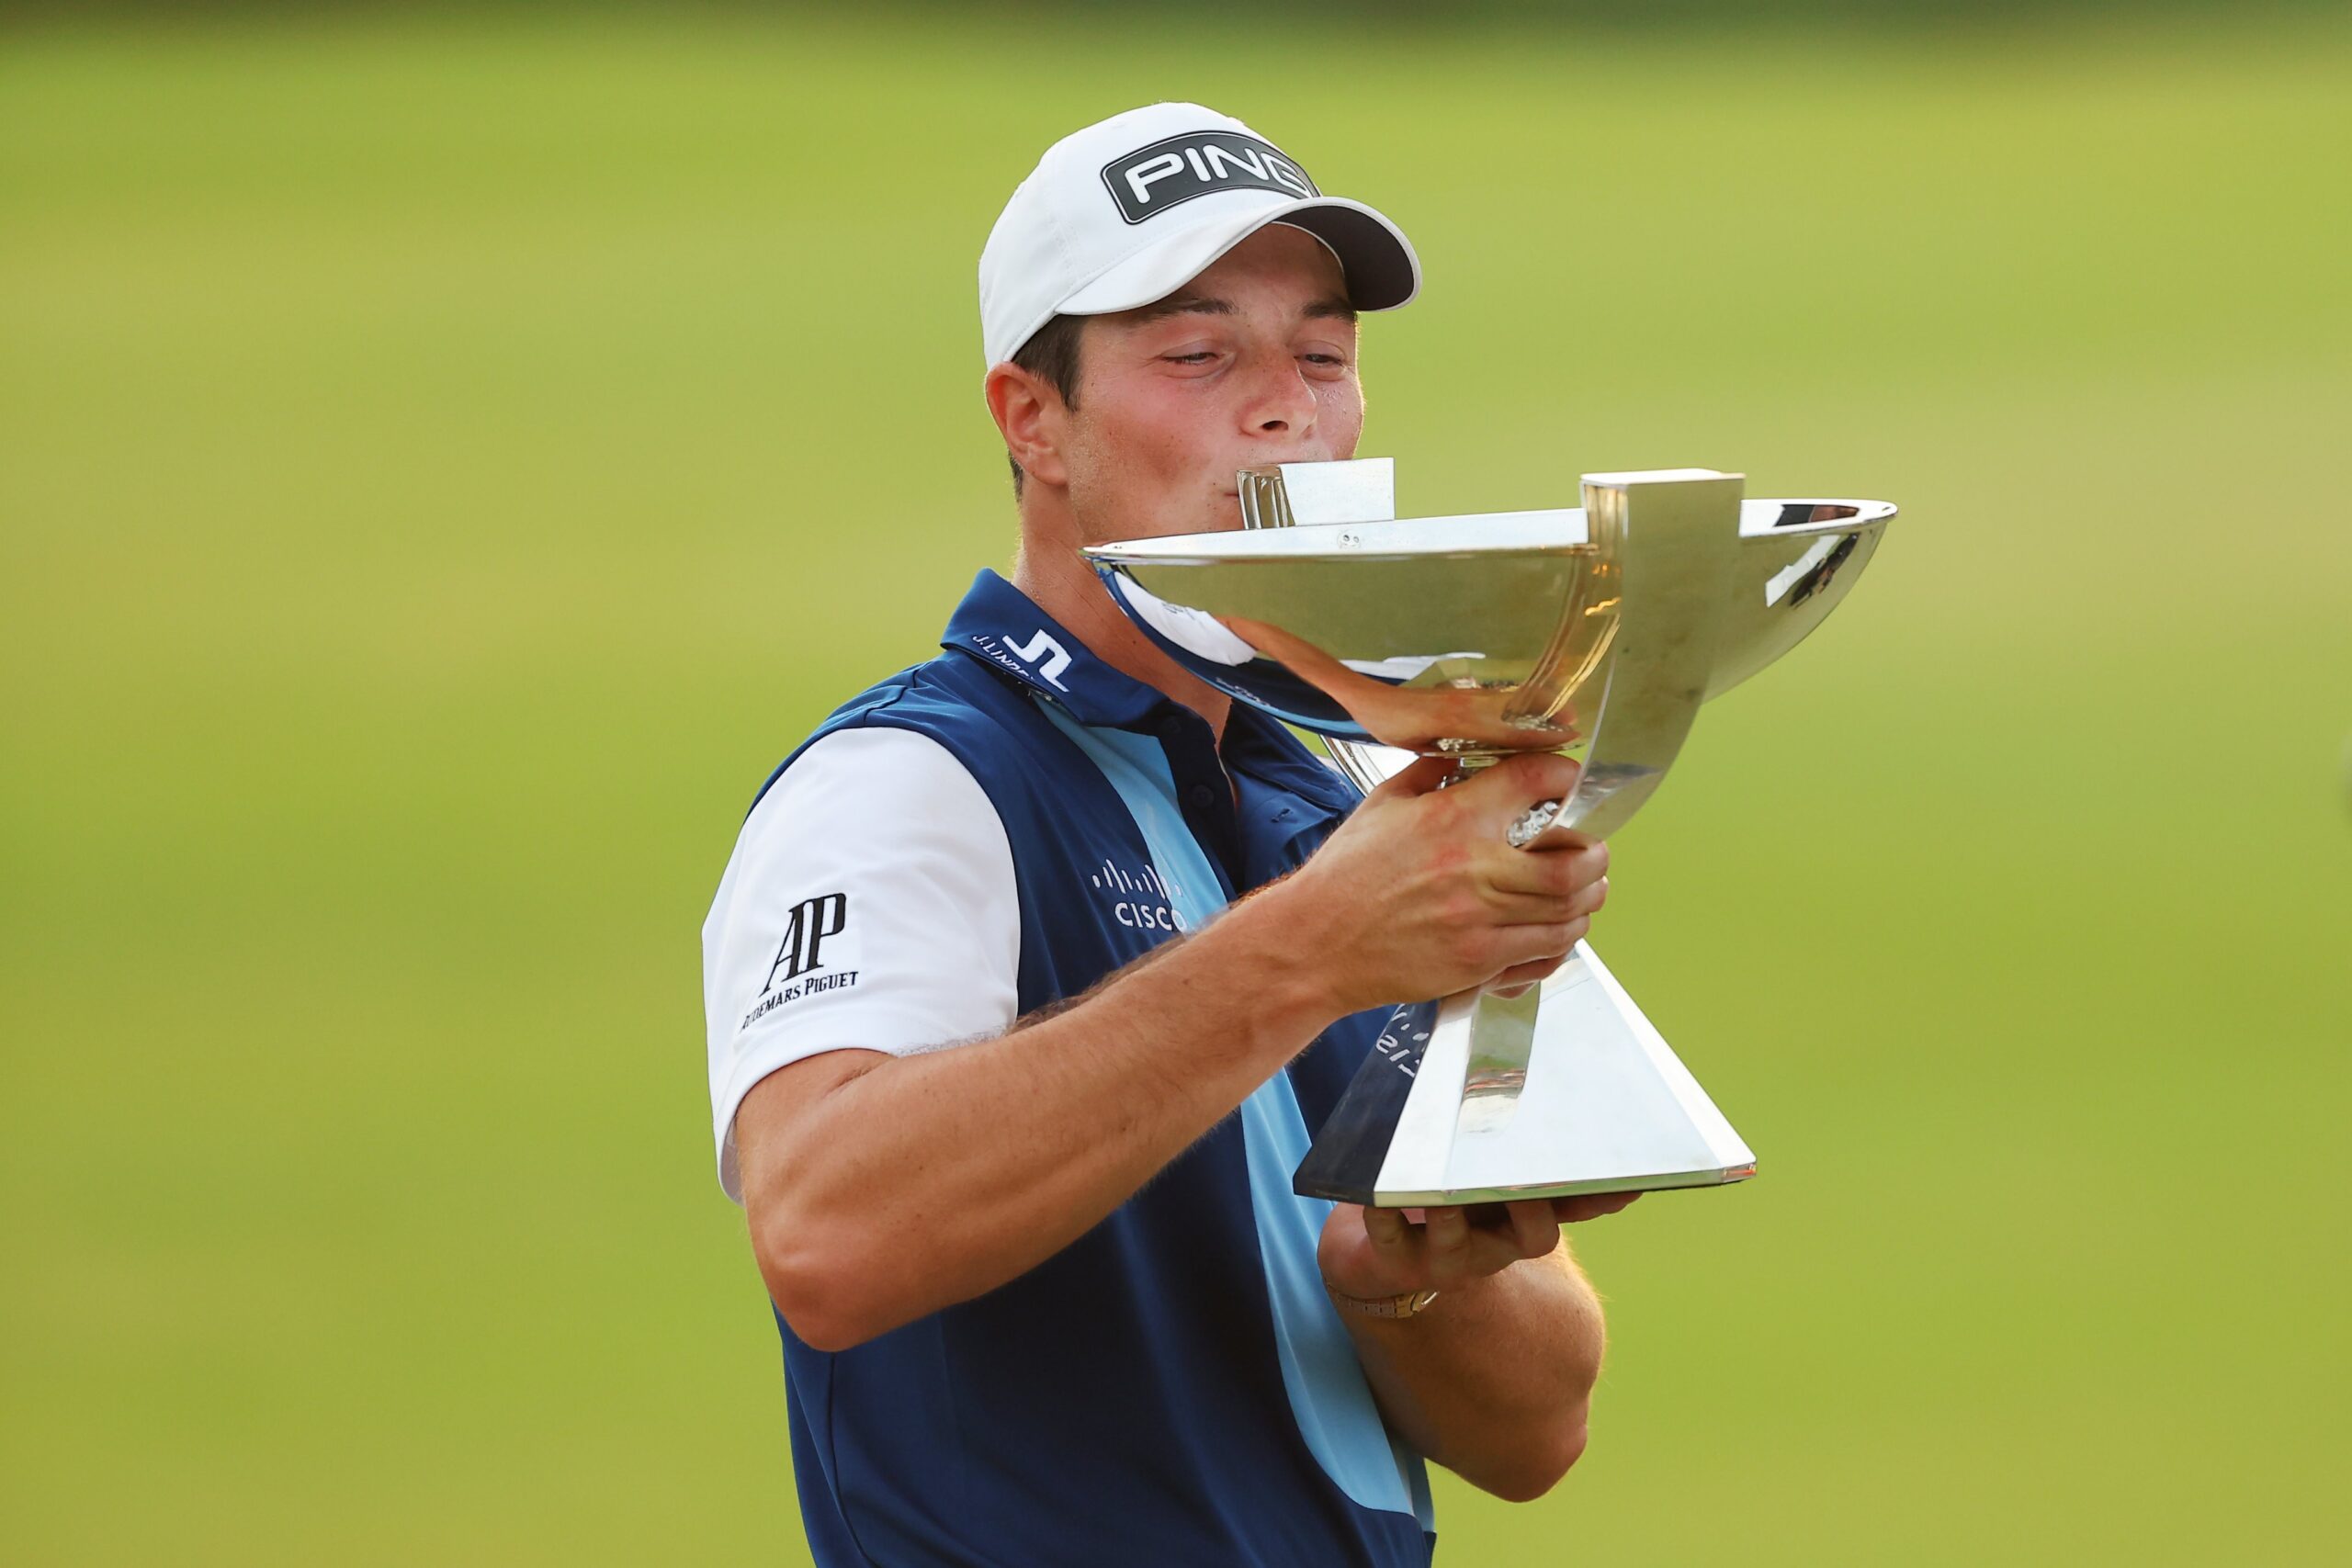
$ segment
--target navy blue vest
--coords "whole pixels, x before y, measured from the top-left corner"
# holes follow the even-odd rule
[[[1312,1238],[1329,1205],[1290,1193],[1291,1167],[1356,1073],[1389,1016],[1385,1010],[1345,1018],[1100,1224],[1025,1276],[840,1354],[814,1351],[782,1324],[794,1463],[809,1547],[818,1564],[1127,1565],[1424,1565],[1434,1542],[1422,1461],[1382,1430],[1351,1351],[1313,1271]],[[930,736],[962,761],[994,805],[1012,849],[1020,908],[1019,1007],[1023,1013],[1079,994],[1222,904],[1299,865],[1355,804],[1355,792],[1274,721],[1237,706],[1223,744],[1195,714],[1097,660],[1008,581],[983,571],[949,624],[941,656],[881,682],[836,711],[808,740],[844,728],[890,726]]]

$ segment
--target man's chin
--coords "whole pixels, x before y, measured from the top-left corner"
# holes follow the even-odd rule
[[[1095,527],[1083,527],[1080,532],[1089,543],[1104,543],[1140,538],[1160,538],[1197,534],[1238,531],[1244,526],[1238,492],[1220,491],[1205,507],[1188,515],[1170,510],[1141,527],[1127,524],[1097,538]]]

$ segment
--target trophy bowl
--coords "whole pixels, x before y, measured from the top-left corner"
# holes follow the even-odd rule
[[[1464,758],[1574,748],[1587,740],[1620,623],[1622,561],[1591,537],[1585,507],[1178,536],[1104,544],[1085,550],[1119,605],[1171,659],[1210,685],[1294,725],[1331,739]],[[1897,508],[1883,501],[1757,500],[1741,502],[1728,586],[1715,613],[1704,697],[1713,698],[1738,684],[1801,642],[1852,587]]]

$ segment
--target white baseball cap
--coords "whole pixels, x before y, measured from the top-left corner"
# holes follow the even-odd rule
[[[1387,310],[1408,303],[1419,288],[1419,259],[1401,231],[1382,213],[1360,202],[1324,196],[1298,164],[1241,122],[1193,103],[1161,103],[1124,112],[1074,132],[1051,146],[1010,198],[984,246],[978,275],[986,364],[1007,361],[1056,314],[1087,315],[1136,309],[1172,293],[1258,229],[1276,220],[1312,233],[1338,256],[1351,302],[1359,311]]]

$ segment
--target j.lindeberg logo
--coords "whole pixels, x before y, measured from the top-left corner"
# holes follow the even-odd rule
[[[971,640],[981,652],[1005,667],[1025,674],[1033,674],[1060,691],[1069,691],[1060,677],[1072,663],[1072,657],[1064,646],[1042,628],[1037,629],[1025,644],[1015,644],[989,634],[975,634]]]
[[[1293,197],[1314,197],[1321,194],[1306,172],[1270,144],[1252,137],[1231,132],[1204,130],[1162,140],[1110,162],[1101,175],[1125,223],[1132,225],[1197,197],[1229,189],[1264,189]]]
[[[756,1006],[746,1016],[741,1027],[746,1027],[777,1007],[806,996],[854,987],[859,978],[856,967],[826,966],[821,959],[826,941],[842,937],[848,927],[848,902],[845,893],[831,893],[805,899],[795,905],[788,914],[785,931]],[[850,944],[852,959],[855,958],[854,941]],[[837,959],[842,944],[836,942]]]

